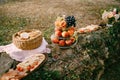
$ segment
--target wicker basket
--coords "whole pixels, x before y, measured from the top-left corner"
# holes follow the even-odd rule
[[[42,35],[41,31],[33,29],[29,30],[23,30],[18,32],[12,35],[14,36],[12,38],[14,39],[12,39],[15,46],[20,49],[25,50],[29,50],[37,48],[41,45],[42,41]],[[25,40],[20,39],[19,36],[20,38],[20,33],[24,32],[31,33],[29,32],[34,32],[35,31],[39,32],[38,33],[35,37],[29,38]]]

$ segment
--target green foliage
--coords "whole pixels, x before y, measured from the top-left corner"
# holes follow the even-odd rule
[[[75,80],[80,79],[78,74],[73,74],[72,72],[72,75],[63,77],[63,80]]]
[[[109,39],[108,37],[106,40],[106,46],[108,46],[109,52],[110,53],[109,56],[108,63],[110,59],[111,60],[112,60],[113,63],[115,59],[115,61],[116,61],[120,59],[120,53],[119,55],[120,45],[120,40],[119,42],[120,38],[120,22],[116,22],[116,24],[115,22],[112,28],[111,26],[108,30]]]
[[[120,47],[120,22],[115,22],[113,25],[113,27],[105,28],[95,32],[89,33],[89,35],[82,35],[84,36],[80,38],[78,42],[79,43],[81,47],[78,46],[78,44],[76,48],[75,46],[75,51],[78,52],[78,50],[85,50],[86,54],[87,54],[91,57],[90,58],[89,60],[85,60],[81,62],[86,66],[82,72],[80,74],[80,79],[83,80],[96,80],[97,76],[98,73],[99,75],[99,71],[103,69],[104,65],[105,67],[105,71],[109,71],[107,69],[115,63],[118,63],[116,62],[120,61],[120,53],[119,55]],[[110,75],[109,77],[106,75],[104,79],[102,80],[109,80],[111,77]],[[105,59],[105,65],[100,63],[99,60],[103,60],[104,61]],[[94,70],[90,70],[92,69],[91,66],[94,66],[95,68]],[[108,56],[108,60],[107,58],[106,60],[108,52],[109,54]],[[115,78],[113,78],[113,80],[118,80]],[[116,72],[117,76],[118,75],[120,74]],[[119,69],[117,66],[118,72],[119,70]],[[85,41],[86,36],[87,38]],[[114,71],[114,69],[112,66],[111,69],[112,67]],[[113,73],[109,74],[112,75],[112,74]],[[120,65],[116,65],[118,66]],[[108,79],[106,78],[110,78]],[[78,48],[80,49],[77,49]]]
[[[75,70],[69,70],[65,72],[63,76],[62,74],[63,77],[60,79],[65,80],[79,80],[80,79],[80,75],[78,74],[76,74]]]
[[[108,19],[108,24],[113,24],[113,23],[115,20],[115,18],[113,17]]]
[[[82,70],[84,71],[80,74],[80,80],[92,80],[91,73],[90,74],[91,70],[90,72],[87,68],[86,70]]]
[[[119,55],[120,47],[120,22],[117,22],[113,24],[113,27],[108,28],[108,32],[107,35],[109,36],[103,36],[104,40],[105,40],[105,44],[108,48],[109,54],[109,58],[105,60],[105,72],[101,79],[102,80],[116,80],[120,79],[119,72],[120,74],[120,63],[119,65],[120,57],[120,53]]]
[[[59,71],[55,71],[45,70],[42,68],[40,68],[34,71],[34,72],[30,74],[26,77],[23,79],[21,80],[60,80],[61,79],[61,75]]]
[[[113,63],[115,64],[109,65],[109,67],[106,67],[106,68],[103,75],[100,80],[119,80],[120,78],[120,65],[119,61],[117,62]]]
[[[114,23],[113,27],[110,27],[109,30],[109,35],[113,38],[111,39],[115,39],[117,42],[120,37],[119,35],[120,33],[120,22],[115,22],[117,23]]]
[[[44,72],[40,72],[42,73],[41,76],[42,80],[57,80],[61,78],[61,76],[59,72],[57,71],[42,71]]]

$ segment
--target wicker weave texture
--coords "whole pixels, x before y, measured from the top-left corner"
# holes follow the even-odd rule
[[[21,40],[20,38],[18,38],[20,33],[22,33],[22,32],[32,32],[33,31],[33,32],[37,30],[33,29],[32,30],[23,30],[16,33],[14,34],[13,34],[13,42],[16,47],[23,50],[31,50],[39,47],[41,44],[42,43],[42,34],[40,30],[39,33],[34,37],[25,40]],[[37,31],[38,31],[38,30]]]

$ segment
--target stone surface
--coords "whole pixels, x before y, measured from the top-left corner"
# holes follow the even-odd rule
[[[79,37],[78,40],[77,44],[72,48],[66,49],[60,49],[59,46],[52,44],[51,47],[52,45],[51,49],[52,49],[51,57],[49,57],[49,61],[44,65],[48,67],[44,69],[51,70],[56,70],[61,72],[61,74],[65,75],[67,75],[65,76],[69,78],[70,77],[74,74],[76,75],[73,75],[78,77],[74,80],[80,79],[81,76],[83,80],[86,75],[87,78],[84,79],[90,80],[90,76],[92,80],[93,76],[92,78],[93,75],[95,79],[96,77],[96,79],[100,77],[101,72],[103,72],[104,68],[104,60],[106,60],[108,56],[108,52],[106,50],[106,45],[105,47],[104,42],[101,36],[105,31],[104,30],[106,29],[103,29],[93,32],[85,34],[78,34]],[[95,70],[98,70],[98,74],[95,73]],[[100,71],[100,75],[99,73]],[[83,76],[84,74],[84,77]]]
[[[14,60],[10,58],[8,54],[4,53],[0,53],[0,76],[11,68],[14,62]]]
[[[49,53],[49,55],[48,59],[43,68],[45,70],[52,71],[56,71],[56,70],[60,72],[61,74],[67,78],[71,80],[92,80],[99,80],[100,77],[104,70],[104,62],[108,57],[109,52],[108,51],[107,46],[105,44],[104,40],[102,36],[106,36],[106,34],[105,34],[107,29],[102,29],[97,31],[85,34],[78,34],[78,41],[76,45],[74,47],[66,49],[60,49],[58,45],[50,44],[49,47],[52,50],[50,55]],[[4,53],[2,55],[1,53],[0,60],[1,60],[0,65],[6,66],[5,67],[4,69],[2,68],[4,67],[0,66],[0,69],[3,69],[3,70],[1,73],[3,73],[9,69],[15,61],[10,58],[9,57],[9,56]],[[39,72],[36,71],[35,73],[33,72],[34,75],[38,74]],[[8,64],[3,64],[3,62],[7,63]],[[97,74],[96,72],[97,70]]]

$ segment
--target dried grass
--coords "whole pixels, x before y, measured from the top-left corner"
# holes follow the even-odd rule
[[[43,26],[47,28],[55,25],[51,25],[53,24],[56,17],[56,16],[65,14],[66,15],[74,15],[76,17],[77,21],[77,27],[81,27],[85,26],[89,24],[98,24],[100,21],[100,14],[99,14],[101,9],[106,9],[108,6],[113,5],[120,5],[117,1],[113,0],[82,0],[51,0],[25,0],[25,1],[10,3],[5,4],[0,6],[0,9],[2,9],[4,14],[8,15],[9,16],[13,16],[29,18],[33,21],[30,25],[35,26],[39,26],[43,27]]]

